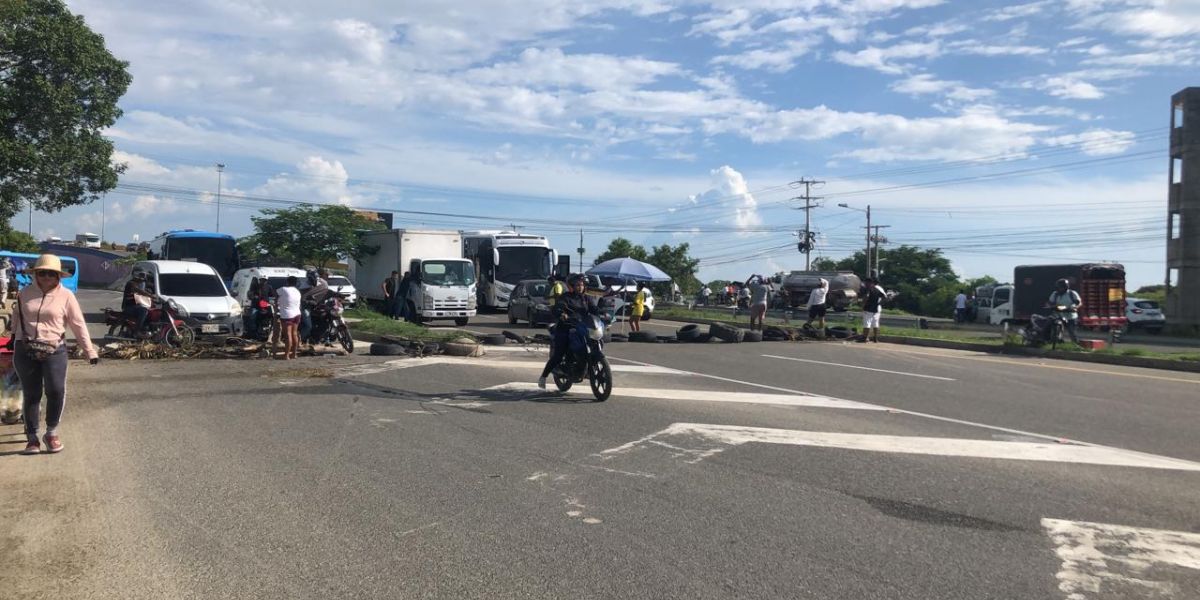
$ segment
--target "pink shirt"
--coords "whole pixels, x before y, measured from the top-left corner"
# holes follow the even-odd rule
[[[46,343],[59,344],[64,338],[66,327],[70,328],[77,342],[85,351],[89,358],[98,358],[97,352],[91,341],[82,311],[74,294],[60,284],[48,293],[44,295],[37,284],[33,283],[21,290],[19,294],[20,310],[14,313],[11,327],[17,340],[26,340],[26,329],[30,337]]]

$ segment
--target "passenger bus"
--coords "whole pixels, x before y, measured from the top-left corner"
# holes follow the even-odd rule
[[[214,268],[228,286],[234,275],[240,268],[240,260],[236,240],[232,235],[186,229],[166,232],[151,241],[147,253],[147,260],[176,260],[201,262]]]
[[[38,254],[21,253],[6,251],[0,251],[0,256],[8,257],[13,264],[13,269],[18,289],[23,288],[33,282],[33,274],[29,271],[36,262],[39,256]],[[76,258],[61,255],[57,255],[61,261],[63,270],[68,274],[61,279],[61,285],[73,292],[78,292],[79,276],[79,265]]]
[[[463,258],[473,261],[476,271],[478,305],[482,308],[506,309],[512,292],[518,282],[529,279],[547,279],[557,263],[557,252],[550,247],[548,239],[542,236],[518,233],[510,231],[479,231],[475,232],[461,232],[463,244]]]
[[[102,242],[99,235],[94,233],[87,233],[77,234],[75,241],[77,247],[92,248],[101,248]]]

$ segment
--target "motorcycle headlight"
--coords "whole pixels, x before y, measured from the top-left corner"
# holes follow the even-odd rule
[[[604,325],[602,320],[596,317],[592,317],[588,332],[589,338],[595,341],[600,341],[603,339],[604,331]]]

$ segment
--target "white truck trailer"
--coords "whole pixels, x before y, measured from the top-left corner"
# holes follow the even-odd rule
[[[462,258],[462,237],[458,232],[394,229],[387,231],[371,232],[364,237],[365,244],[378,248],[376,252],[357,261],[351,260],[349,266],[350,278],[361,298],[380,306],[385,302],[381,286],[393,271],[410,273],[414,278],[404,299],[411,319],[418,323],[436,320],[453,320],[457,326],[465,326],[476,313],[476,288],[475,269],[472,262]]]

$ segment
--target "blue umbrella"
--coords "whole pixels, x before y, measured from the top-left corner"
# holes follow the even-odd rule
[[[631,258],[627,257],[608,260],[588,270],[585,274],[618,278],[626,280],[653,282],[666,282],[672,279],[669,275],[652,265]]]

